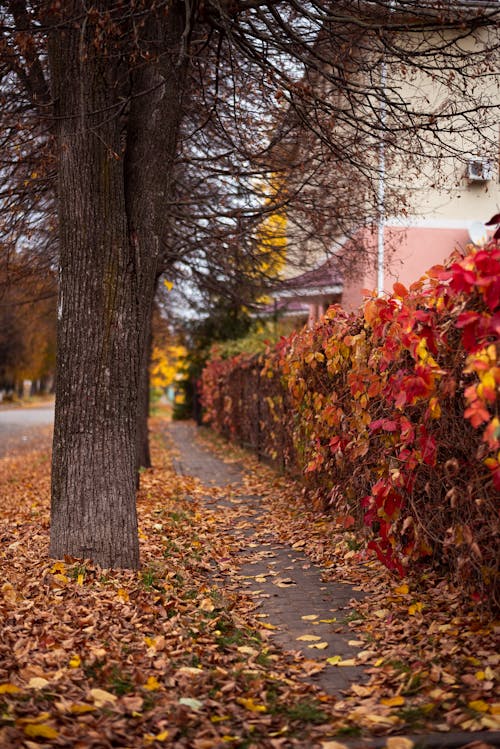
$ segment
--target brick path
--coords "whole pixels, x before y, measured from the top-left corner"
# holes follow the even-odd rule
[[[247,496],[242,498],[245,504],[241,514],[241,520],[233,530],[234,537],[240,541],[242,553],[252,558],[242,563],[240,570],[240,584],[258,603],[258,612],[267,615],[265,622],[278,628],[273,632],[273,640],[286,650],[301,651],[307,659],[324,661],[329,657],[339,655],[345,660],[354,658],[359,649],[349,644],[355,637],[345,623],[352,611],[350,600],[360,598],[362,594],[347,584],[321,581],[321,571],[304,554],[276,541],[271,530],[263,536],[260,532],[256,537],[255,527],[262,516],[258,497]],[[173,465],[178,473],[196,477],[207,486],[227,487],[228,495],[210,502],[214,509],[223,511],[232,501],[230,488],[241,484],[244,470],[238,465],[225,463],[196,442],[196,426],[186,422],[174,422],[167,425],[177,452]],[[328,667],[310,678],[325,691],[336,694],[348,687],[350,683],[363,681],[365,675],[361,666]],[[296,639],[306,634],[318,637],[313,641],[301,641]],[[320,649],[310,646],[327,642],[328,646]],[[303,615],[317,619],[302,620]],[[240,493],[237,501],[242,502]]]

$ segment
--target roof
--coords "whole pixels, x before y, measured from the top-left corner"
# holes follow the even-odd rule
[[[278,298],[297,297],[327,294],[334,294],[341,293],[343,285],[343,281],[341,276],[336,267],[335,260],[331,258],[318,267],[283,281],[276,287],[275,291]]]

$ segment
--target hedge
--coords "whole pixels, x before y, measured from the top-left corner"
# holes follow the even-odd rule
[[[200,386],[206,421],[221,434],[251,448],[301,478],[307,487],[307,496],[320,510],[335,513],[340,521],[366,528],[367,545],[390,570],[402,576],[419,564],[443,568],[477,599],[498,605],[500,599],[498,542],[500,484],[499,355],[500,345],[500,244],[493,243],[464,257],[455,253],[444,266],[435,266],[408,289],[397,282],[390,298],[369,298],[358,313],[348,314],[338,306],[330,307],[321,323],[282,339],[275,349],[260,357],[240,355],[224,360],[215,353],[203,371]]]

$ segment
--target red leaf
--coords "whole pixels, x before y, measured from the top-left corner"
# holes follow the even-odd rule
[[[489,221],[485,222],[485,225],[488,226],[499,224],[500,224],[500,213],[498,213],[494,215]]]

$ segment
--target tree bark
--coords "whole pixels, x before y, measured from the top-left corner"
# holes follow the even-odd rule
[[[154,293],[163,218],[158,218],[168,192],[180,118],[180,101],[185,74],[175,64],[182,39],[182,3],[173,4],[170,13],[145,24],[144,56],[136,71],[127,70],[131,56],[106,46],[94,16],[87,15],[81,0],[66,2],[48,45],[58,149],[58,205],[60,228],[60,283],[58,307],[58,349],[55,420],[52,472],[51,556],[89,558],[104,567],[139,567],[139,553],[135,502],[137,467],[137,428],[144,343],[147,339]],[[150,36],[167,46],[165,58],[149,54]],[[129,111],[124,113],[124,87],[129,85]],[[93,7],[106,11],[105,0]]]
[[[137,427],[137,468],[138,476],[140,468],[150,468],[152,464],[151,461],[148,420],[150,407],[150,384],[149,367],[151,358],[152,344],[152,332],[150,323],[141,365],[138,408]]]

